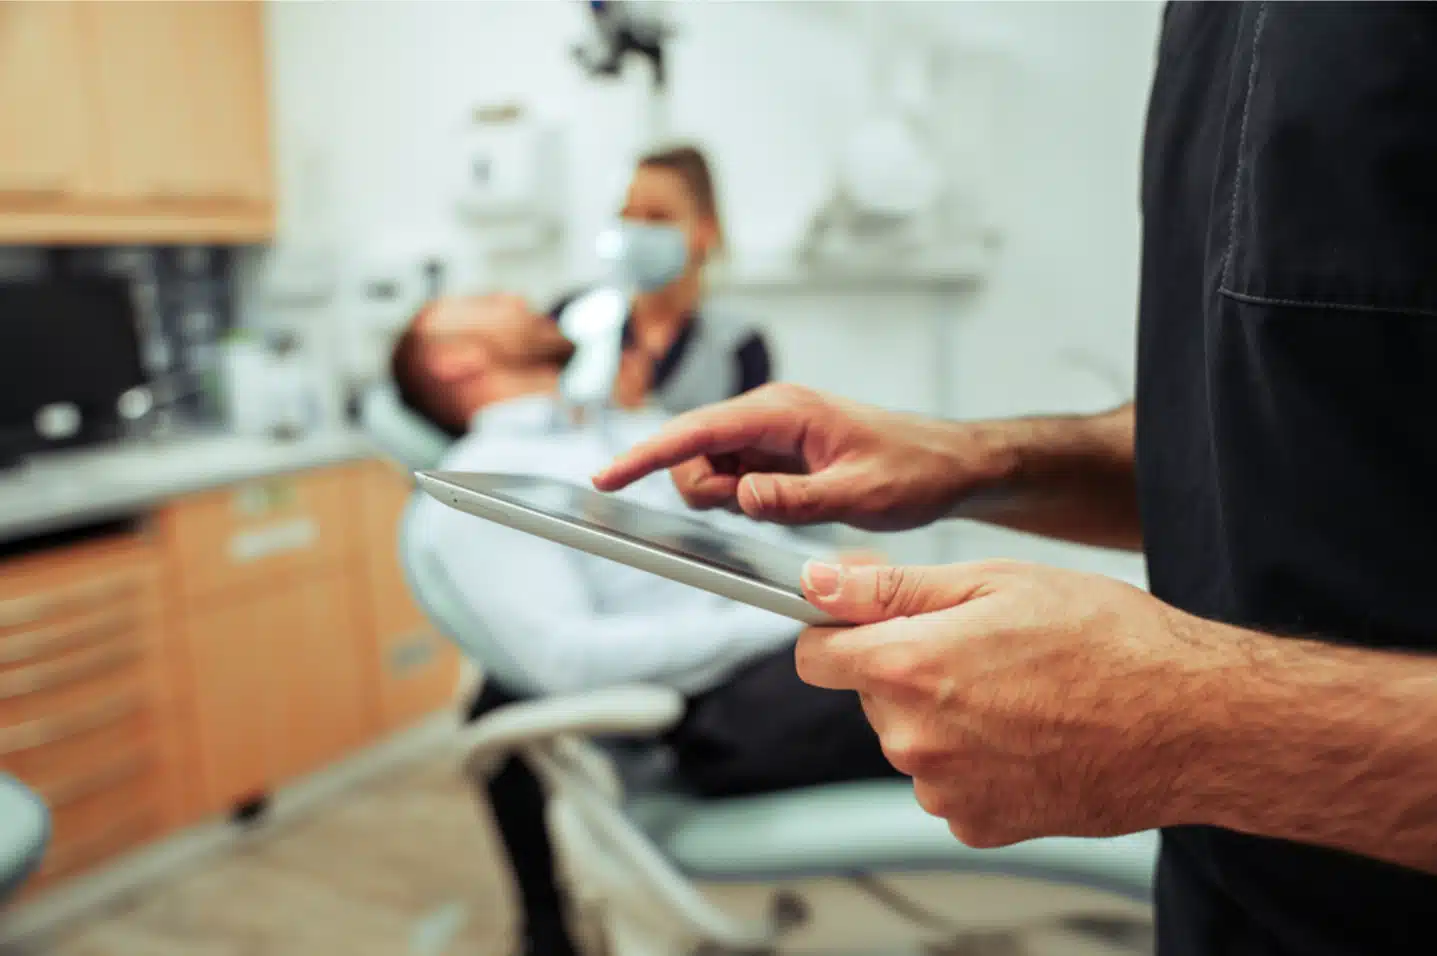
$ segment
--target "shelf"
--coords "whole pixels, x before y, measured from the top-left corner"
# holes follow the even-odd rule
[[[980,283],[990,271],[993,254],[988,247],[973,243],[930,258],[916,257],[909,261],[866,268],[857,263],[809,265],[788,259],[740,261],[713,278],[712,292],[807,292],[947,288]]]

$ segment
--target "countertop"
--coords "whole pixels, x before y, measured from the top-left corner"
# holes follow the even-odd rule
[[[135,514],[178,496],[252,479],[353,461],[379,454],[374,446],[356,429],[336,429],[289,441],[278,441],[262,437],[216,434],[145,440],[36,456],[14,470],[0,471],[0,542]]]

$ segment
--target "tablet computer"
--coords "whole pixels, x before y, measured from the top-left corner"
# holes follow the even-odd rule
[[[809,556],[762,541],[720,531],[699,520],[646,507],[578,485],[536,476],[422,470],[415,474],[420,487],[437,500],[456,509],[528,533],[809,624],[819,625],[839,623],[803,598],[800,573]]]

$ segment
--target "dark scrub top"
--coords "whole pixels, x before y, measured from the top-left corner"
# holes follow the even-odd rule
[[[1177,4],[1167,8],[1148,118],[1142,186],[1144,225],[1137,417],[1138,476],[1151,588],[1162,600],[1205,617],[1260,630],[1384,648],[1437,652],[1437,209],[1437,4]],[[1314,956],[1437,953],[1437,878],[1343,853],[1209,828],[1180,828],[1165,832],[1158,881],[1160,952],[1165,956],[1260,953]]]
[[[722,363],[725,382],[711,383],[715,390],[712,394],[702,394],[705,401],[714,401],[744,393],[769,382],[772,374],[772,362],[765,340],[759,331],[745,327],[737,329],[727,322],[722,340],[702,341],[705,331],[704,316],[695,314],[690,317],[664,354],[656,360],[652,389],[663,399],[669,384],[674,381],[687,361],[694,359],[698,351],[711,345],[722,347],[728,353]],[[556,321],[563,309],[582,293],[576,292],[560,299],[548,312]],[[668,412],[687,411],[689,406],[707,402],[680,400],[679,407],[667,407]],[[626,321],[623,333],[623,342],[626,347],[632,343],[631,325]]]

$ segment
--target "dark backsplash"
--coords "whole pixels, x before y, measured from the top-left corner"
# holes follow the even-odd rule
[[[219,346],[236,324],[234,287],[234,250],[228,247],[129,246],[45,249],[8,247],[0,250],[0,269],[5,281],[99,275],[122,276],[130,280],[144,364],[154,384],[158,401],[185,423],[203,426],[219,423],[221,412],[218,372]]]

